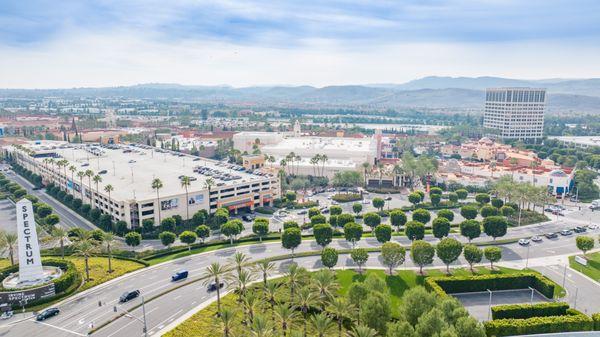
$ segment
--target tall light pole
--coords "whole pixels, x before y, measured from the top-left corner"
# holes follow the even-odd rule
[[[528,266],[529,255],[530,249],[530,244],[528,244],[527,247],[526,263],[526,267],[525,267],[527,270]]]
[[[489,298],[488,311],[488,315],[487,319],[489,322],[491,313],[492,299],[492,294],[493,294],[491,290],[487,289],[487,290],[489,293]]]

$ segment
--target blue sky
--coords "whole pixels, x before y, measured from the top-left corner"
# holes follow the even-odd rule
[[[464,76],[500,76],[522,78],[579,77],[600,77],[600,1],[529,0],[525,1],[499,0],[466,1],[458,0],[340,1],[153,1],[82,1],[39,1],[0,0],[0,87],[57,87],[121,85],[151,82],[174,82],[186,84],[228,84],[236,86],[280,84],[306,84],[317,85],[402,82],[427,75]]]

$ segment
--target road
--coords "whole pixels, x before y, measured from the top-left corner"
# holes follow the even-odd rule
[[[254,259],[258,259],[290,253],[278,243],[266,243],[226,249],[187,257],[141,270],[77,295],[60,304],[61,314],[43,324],[28,320],[0,328],[0,335],[15,336],[71,336],[88,333],[92,323],[96,326],[118,316],[112,309],[121,293],[138,288],[147,299],[173,289],[179,284],[170,283],[170,277],[176,270],[187,269],[190,273],[190,280],[199,278],[206,266],[215,261],[224,262],[237,251],[244,252]],[[156,333],[166,325],[212,297],[200,282],[195,282],[177,289],[146,304],[149,332]],[[578,251],[575,246],[575,235],[549,240],[545,240],[541,243],[533,243],[529,250],[530,266],[547,261],[554,263],[549,257],[563,258]],[[94,336],[131,336],[141,333],[141,324],[133,318],[122,317],[95,333]],[[528,248],[515,244],[503,245],[503,261],[508,264],[523,264],[527,256]],[[548,231],[555,231],[567,226],[562,222],[543,225],[523,227],[511,230],[507,236],[511,237],[526,236]],[[321,267],[319,256],[312,257],[296,258],[297,263],[311,269]],[[298,247],[297,252],[314,251],[321,248],[313,241],[305,241]],[[372,253],[367,263],[367,267],[382,267],[378,253]],[[352,259],[342,254],[337,265],[342,268],[353,267]],[[357,243],[361,247],[375,247],[380,245],[372,238],[366,238]],[[343,240],[334,240],[330,246],[339,249],[351,248],[350,244]],[[140,303],[140,298],[129,303],[117,306],[121,309],[129,309]],[[279,272],[285,271],[290,260],[276,262]],[[406,237],[395,237],[394,240],[403,244],[408,244]],[[403,268],[416,268],[408,258]],[[141,316],[141,309],[136,309],[131,313],[137,317]],[[437,258],[433,266],[441,268],[442,264]],[[590,310],[598,307],[596,303],[590,303]],[[454,266],[465,264],[461,258]],[[578,306],[582,310],[585,303],[581,302]],[[428,237],[429,242],[437,239]],[[481,237],[479,241],[487,240]]]

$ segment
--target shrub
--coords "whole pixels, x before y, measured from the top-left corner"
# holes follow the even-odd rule
[[[406,223],[405,228],[405,235],[412,241],[416,240],[420,240],[424,238],[425,231],[425,227],[423,223],[416,221],[410,221]]]
[[[600,313],[594,313],[592,316],[592,318],[594,322],[594,330],[596,331],[600,331]]]
[[[308,211],[308,217],[309,219],[316,215],[321,215],[321,214],[320,210],[316,207],[311,207]]]
[[[485,193],[478,193],[477,195],[476,193],[475,199],[478,203],[482,204],[486,204],[490,202],[490,198],[489,194]]]
[[[507,206],[513,208],[514,211],[517,212],[519,211],[519,205],[516,203],[512,202],[508,202],[504,204],[506,205],[504,206]]]
[[[443,191],[441,188],[437,187],[432,187],[429,192],[430,196],[435,195],[442,195]]]
[[[567,309],[569,309],[569,304],[562,302],[546,302],[548,303],[525,304],[499,305],[492,307],[492,319],[508,319],[506,318],[524,319],[534,317],[557,316],[566,315]]]
[[[421,195],[418,193],[414,192],[410,194],[409,193],[408,198],[409,202],[415,205],[421,202]]]
[[[465,200],[468,196],[468,191],[465,189],[459,189],[455,191],[455,192],[460,200]]]
[[[290,220],[289,221],[285,221],[283,224],[283,230],[285,230],[289,228],[299,228],[299,226],[297,222]]]
[[[449,192],[451,193],[448,193],[448,200],[453,203],[459,202],[458,201],[458,197],[457,193],[453,192]]]
[[[494,216],[498,215],[498,210],[496,207],[488,205],[481,207],[480,212],[481,216],[485,218],[489,216]]]
[[[450,221],[447,219],[443,217],[439,217],[435,219],[434,219],[432,223],[432,229],[434,237],[440,239],[444,237],[449,236],[448,235],[450,231]]]
[[[336,224],[339,227],[343,227],[346,223],[353,222],[354,222],[354,216],[351,216],[353,215],[346,213],[342,213],[344,214],[337,215]]]
[[[372,228],[374,228],[380,224],[381,222],[381,218],[378,214],[371,212],[370,213],[366,213],[363,218],[364,223],[368,226]]]
[[[508,217],[514,215],[515,213],[515,209],[509,206],[502,206],[500,209],[500,213],[504,216]]]
[[[440,217],[448,219],[451,223],[454,219],[454,212],[453,212],[450,210],[446,209],[442,209],[437,212],[437,216]]]
[[[332,200],[339,202],[348,202],[362,200],[362,196],[360,194],[354,193],[346,193],[342,194],[336,194],[332,196]]]
[[[379,225],[374,228],[374,233],[376,238],[378,242],[383,243],[387,242],[391,240],[392,229],[390,225],[382,224]]]
[[[534,334],[577,331],[592,331],[594,326],[592,319],[582,313],[569,309],[569,314],[561,316],[534,317],[526,319],[502,319],[489,321],[484,323],[486,330],[487,336],[508,336]]]
[[[478,211],[476,207],[474,206],[467,205],[460,208],[460,214],[466,219],[471,220],[476,218],[478,213]]]
[[[342,207],[335,205],[333,205],[329,208],[331,216],[332,215],[338,215],[342,214]]]
[[[504,203],[502,199],[497,198],[493,198],[492,200],[491,198],[491,205],[494,207],[499,208],[503,207]]]
[[[417,221],[423,224],[425,224],[429,222],[431,218],[430,212],[424,209],[418,209],[412,212],[412,217],[413,221]]]

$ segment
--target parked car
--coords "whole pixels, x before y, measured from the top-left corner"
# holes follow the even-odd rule
[[[388,201],[392,200],[392,197],[390,196],[388,196],[384,198],[386,199],[384,200]]]
[[[126,292],[121,295],[119,299],[120,304],[121,303],[124,303],[136,298],[140,295],[140,291],[138,290],[134,290],[132,291]]]
[[[188,271],[186,270],[182,270],[177,272],[171,276],[171,281],[173,281],[173,282],[185,279],[188,277]]]
[[[364,199],[361,203],[365,205],[369,205],[371,202],[370,200]]]
[[[600,228],[599,225],[595,224],[591,224],[588,228],[592,230],[594,230]]]
[[[330,212],[329,208],[323,207],[325,208],[322,208],[320,209],[321,213],[326,214],[328,214]]]
[[[52,317],[58,315],[60,311],[58,308],[48,308],[43,311],[36,316],[36,320],[38,321],[42,321]]]
[[[217,283],[213,282],[209,284],[207,289],[209,292],[216,291],[217,289]],[[218,286],[218,290],[219,289],[223,288],[224,285],[221,281]]]
[[[542,240],[543,239],[539,236],[535,235],[532,238],[531,236],[531,241],[536,242],[541,242]]]
[[[558,237],[558,234],[553,232],[549,233],[544,234],[544,236],[548,239],[553,239]]]
[[[299,215],[303,215],[308,213],[307,210],[301,210],[297,213]]]
[[[243,215],[242,218],[243,221],[250,222],[254,220],[256,218],[252,215]]]
[[[518,244],[522,246],[525,246],[530,244],[530,240],[528,239],[519,239]]]
[[[563,236],[568,236],[573,234],[574,233],[570,230],[567,229],[560,231],[560,234]]]
[[[99,174],[106,174],[107,172],[107,170],[102,170],[97,173]]]
[[[577,233],[582,233],[587,231],[587,228],[583,226],[578,226],[574,228],[574,232]]]

